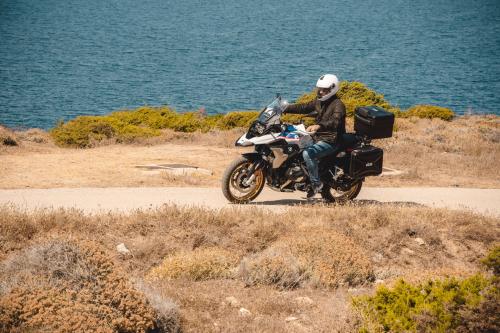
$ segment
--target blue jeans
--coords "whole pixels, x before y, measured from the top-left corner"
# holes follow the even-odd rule
[[[321,182],[319,178],[318,172],[318,168],[319,160],[320,159],[328,155],[333,153],[336,149],[336,145],[331,145],[323,141],[320,141],[310,146],[303,151],[303,157],[307,166],[309,173],[311,182],[314,186],[318,186]]]

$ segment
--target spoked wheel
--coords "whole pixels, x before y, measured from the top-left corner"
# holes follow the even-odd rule
[[[255,162],[248,159],[243,156],[232,162],[225,172],[222,179],[222,190],[224,195],[230,202],[242,204],[247,203],[255,199],[263,189],[265,181],[264,173],[262,169],[257,170],[252,174],[254,175],[253,179],[249,181],[249,178],[253,176],[249,174],[249,169]]]
[[[356,198],[361,190],[362,186],[362,180],[353,184],[348,190],[344,191],[337,189],[332,188],[329,186],[324,186],[323,190],[322,190],[321,194],[324,200],[329,203],[338,203],[342,204],[347,202]]]

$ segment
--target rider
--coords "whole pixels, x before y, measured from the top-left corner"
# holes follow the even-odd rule
[[[317,95],[316,99],[306,104],[291,104],[285,109],[285,113],[302,114],[308,114],[316,111],[315,116],[316,124],[308,127],[306,130],[310,132],[314,132],[315,144],[308,147],[303,151],[303,157],[305,161],[309,172],[311,183],[311,188],[306,195],[309,200],[322,190],[323,185],[319,177],[318,170],[319,159],[333,153],[337,148],[343,135],[346,131],[345,126],[346,109],[344,104],[336,94],[339,89],[339,80],[334,74],[325,74],[319,78],[316,84],[317,91]]]

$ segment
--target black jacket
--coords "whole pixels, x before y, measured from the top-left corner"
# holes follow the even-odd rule
[[[340,142],[343,134],[346,132],[345,127],[346,109],[344,103],[334,94],[329,100],[322,102],[317,99],[307,104],[291,104],[286,108],[285,113],[298,114],[308,114],[315,116],[316,124],[320,125],[320,129],[316,133],[314,137],[316,141],[324,141],[331,144],[335,144]]]

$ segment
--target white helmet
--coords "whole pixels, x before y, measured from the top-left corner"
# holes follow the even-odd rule
[[[332,74],[325,74],[319,78],[316,84],[316,86],[318,89],[318,99],[321,101],[325,101],[332,97],[332,96],[336,94],[339,89],[339,82],[338,77]]]

